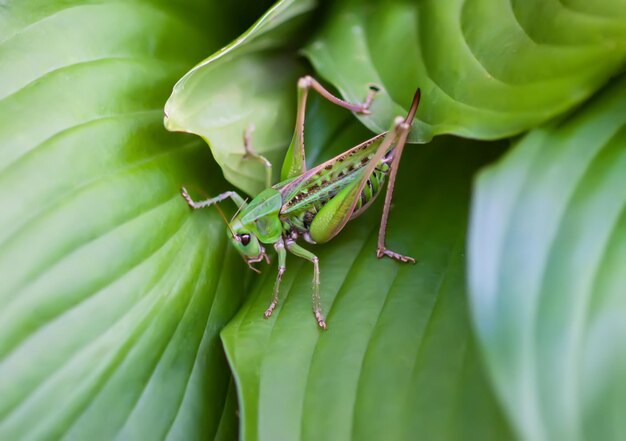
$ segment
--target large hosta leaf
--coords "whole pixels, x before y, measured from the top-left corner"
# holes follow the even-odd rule
[[[524,439],[604,439],[624,439],[626,428],[623,412],[626,405],[626,347],[623,343],[626,338],[626,185],[626,79],[622,79],[562,123],[533,131],[522,139],[510,154],[495,166],[482,173],[477,183],[470,239],[470,276],[474,317],[495,383],[509,416]]]
[[[174,81],[209,47],[218,45],[203,33],[201,2],[172,7],[149,1],[118,2],[22,1],[2,5],[0,14],[0,258],[0,439],[113,439],[116,435],[128,439],[203,439],[214,434],[232,434],[235,416],[221,415],[230,378],[216,334],[237,308],[243,291],[240,279],[229,268],[240,265],[238,256],[226,252],[223,227],[216,213],[191,213],[178,193],[182,182],[212,192],[219,190],[219,179],[206,180],[206,175],[220,176],[201,142],[188,136],[168,134],[162,127],[162,105]]]
[[[385,90],[374,103],[372,116],[360,117],[368,127],[377,132],[385,131],[394,115],[406,113],[415,87],[422,87],[424,104],[418,113],[419,124],[410,139],[422,143],[437,134],[450,133],[476,138],[489,139],[509,136],[532,127],[576,105],[598,89],[612,75],[623,68],[626,51],[626,8],[621,0],[609,0],[594,2],[539,0],[369,1],[345,0],[333,10],[328,23],[307,48],[307,54],[319,72],[336,86],[347,100],[358,100],[368,83],[380,84]]]
[[[257,162],[244,159],[243,134],[246,129],[255,128],[253,135],[253,145],[256,152],[265,156],[274,164],[274,177],[278,176],[284,153],[287,148],[295,119],[296,79],[304,72],[293,50],[279,50],[292,44],[298,32],[302,33],[302,24],[316,4],[315,0],[280,0],[245,33],[231,44],[200,63],[179,80],[165,106],[165,124],[168,130],[189,132],[202,136],[210,146],[216,160],[221,166],[225,176],[233,185],[253,195],[261,191],[265,185],[265,172],[262,166]]]
[[[326,246],[309,246],[321,259],[322,304],[328,313],[329,331],[319,330],[311,312],[311,264],[290,256],[281,296],[284,300],[271,318],[265,321],[262,315],[270,300],[276,271],[275,265],[265,269],[250,299],[221,335],[238,384],[243,438],[252,440],[437,439],[506,439],[511,436],[487,384],[469,325],[464,285],[464,241],[471,174],[501,150],[492,144],[478,150],[471,142],[448,139],[431,146],[409,147],[401,168],[390,224],[389,245],[418,259],[416,266],[375,259],[375,246],[381,207],[379,203],[363,217],[349,224],[347,230]],[[308,138],[311,163],[319,161],[317,146],[324,145],[345,148],[370,134],[351,117],[331,117]]]

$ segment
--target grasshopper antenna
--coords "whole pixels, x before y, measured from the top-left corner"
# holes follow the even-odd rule
[[[223,212],[217,203],[215,206],[219,213],[221,218],[222,218],[228,229],[232,237],[235,237],[235,235],[231,228],[229,223],[226,218]]]
[[[240,205],[234,215],[232,217],[230,221],[231,222],[233,221],[246,204],[248,200],[248,198],[247,197],[244,201],[244,204]]]

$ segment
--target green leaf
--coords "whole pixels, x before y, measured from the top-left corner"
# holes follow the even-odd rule
[[[363,91],[370,82],[385,88],[372,107],[372,115],[359,117],[366,126],[378,133],[386,130],[395,115],[405,115],[415,88],[422,88],[423,98],[411,140],[425,143],[436,134],[452,134],[481,139],[495,139],[517,134],[566,111],[589,97],[613,75],[623,69],[626,51],[626,10],[619,0],[600,2],[564,2],[537,0],[528,1],[462,0],[451,1],[429,0],[410,2],[398,1],[343,1],[332,10],[327,22],[305,51],[319,73],[337,87],[345,99],[352,101],[361,99]]]
[[[243,134],[246,129],[254,127],[253,147],[256,152],[267,157],[273,164],[276,178],[292,132],[295,119],[296,79],[304,72],[293,51],[283,50],[293,39],[316,4],[315,0],[283,0],[278,2],[245,33],[231,44],[200,63],[179,80],[165,106],[165,124],[168,130],[194,133],[204,138],[211,148],[215,159],[222,168],[225,178],[235,186],[252,195],[256,194],[265,188],[265,172],[262,166],[257,162],[244,159]]]
[[[501,151],[501,145],[486,145],[477,150],[474,142],[444,139],[434,145],[407,148],[401,168],[389,226],[388,245],[398,251],[410,254],[419,260],[415,266],[375,258],[375,252],[381,205],[377,204],[327,245],[307,247],[320,257],[322,303],[328,315],[329,331],[320,331],[311,311],[312,264],[290,256],[281,291],[281,303],[270,319],[265,320],[262,315],[269,303],[276,274],[275,264],[265,268],[247,303],[221,334],[238,386],[243,439],[273,440],[414,439],[510,439],[510,434],[487,383],[469,325],[464,285],[464,240],[471,175],[476,169]],[[349,113],[337,118],[322,106],[311,122],[317,128],[305,135],[311,162],[321,162],[320,146],[343,149],[371,136]]]
[[[469,270],[474,320],[493,380],[510,419],[523,439],[618,440],[626,436],[626,425],[622,416],[626,400],[624,377],[626,363],[624,315],[626,311],[626,146],[626,78],[622,78],[563,122],[532,131],[501,161],[481,174],[476,184],[471,223]]]
[[[241,259],[226,248],[223,224],[215,212],[191,213],[179,193],[182,183],[214,193],[222,188],[218,179],[205,179],[217,171],[201,141],[187,136],[170,134],[162,128],[162,106],[173,83],[213,43],[202,31],[199,3],[175,9],[155,1],[118,2],[24,1],[3,5],[0,14],[0,151],[0,439],[156,439],[201,439],[234,430],[234,417],[221,416],[230,377],[217,334],[239,306],[243,289],[237,270]]]

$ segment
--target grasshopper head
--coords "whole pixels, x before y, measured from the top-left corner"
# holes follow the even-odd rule
[[[252,263],[261,262],[264,258],[269,264],[269,258],[254,232],[247,228],[236,218],[231,224],[228,233],[231,241],[233,245],[242,256],[250,268],[257,272],[261,272],[252,266]]]

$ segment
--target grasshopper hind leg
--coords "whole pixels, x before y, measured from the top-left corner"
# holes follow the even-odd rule
[[[414,96],[408,115],[404,120],[400,117],[396,121],[394,129],[398,137],[394,148],[391,155],[391,169],[388,181],[378,238],[378,242],[376,255],[379,259],[386,256],[398,261],[406,263],[410,262],[414,263],[416,262],[414,258],[400,254],[386,248],[385,239],[388,219],[393,193],[395,181],[401,156],[404,149],[409,132],[420,101],[420,89],[418,88]]]
[[[345,109],[361,114],[370,114],[369,108],[376,94],[380,89],[374,85],[370,85],[368,94],[363,102],[359,103],[351,103],[343,100],[334,95],[324,87],[310,75],[300,77],[297,84],[298,102],[294,134],[284,162],[281,174],[281,179],[284,180],[303,174],[307,170],[304,140],[304,126],[307,102],[309,91],[313,90],[326,100]]]
[[[382,217],[379,232],[377,248],[376,254],[379,259],[386,256],[398,261],[405,263],[416,263],[415,259],[390,250],[386,246],[385,241],[388,219],[394,188],[395,181],[401,156],[404,148],[410,127],[406,121],[401,121],[396,125],[396,129],[399,134],[399,139],[390,157],[391,161],[390,173],[386,191]]]

